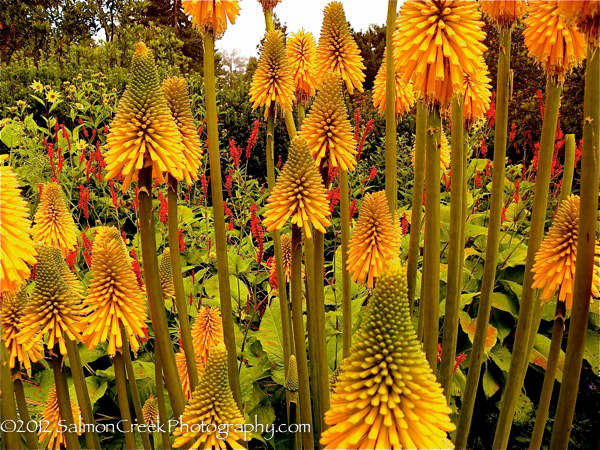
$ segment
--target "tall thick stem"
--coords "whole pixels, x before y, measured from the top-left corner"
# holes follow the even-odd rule
[[[113,359],[118,400],[121,416],[122,428],[124,432],[126,448],[131,449],[136,448],[135,442],[135,438],[132,425],[127,388],[127,383],[123,359],[122,355],[118,350]]]
[[[170,449],[171,447],[168,429],[168,421],[163,384],[163,378],[162,365],[160,357],[160,347],[157,341],[155,341],[155,378],[156,396],[159,414],[158,417],[158,425],[163,424],[164,426],[160,428],[160,432],[163,449]],[[158,445],[155,441],[155,446],[158,447]]]
[[[348,248],[350,237],[349,196],[349,187],[348,172],[344,170],[340,170],[340,208],[342,267],[342,301],[343,323],[343,357],[349,357],[352,338],[352,312],[350,275],[346,267]]]
[[[35,432],[28,429],[26,424],[30,423],[31,417],[29,413],[23,384],[20,374],[21,370],[18,361],[12,372],[13,384],[17,407],[18,407],[19,417],[24,422],[24,435],[28,450],[29,449],[37,449],[37,444],[38,444]]]
[[[296,136],[297,132],[295,124],[292,110],[286,110],[288,111],[284,111],[284,118],[290,141]]]
[[[571,193],[574,172],[575,144],[575,134],[567,134],[565,137],[565,156],[563,172],[561,191],[558,204],[567,199]]]
[[[10,372],[8,355],[5,342],[1,337],[1,327],[0,329],[0,384],[2,421],[8,423],[7,421],[11,421],[16,424],[18,419],[16,403],[15,402],[14,389]],[[21,441],[15,427],[14,431],[6,431],[2,430],[2,436],[3,440],[6,444],[6,448],[13,449],[21,449]]]
[[[396,142],[395,88],[395,67],[393,55],[393,35],[396,28],[395,24],[396,20],[397,0],[389,0],[386,24],[386,45],[385,49],[386,55],[386,112],[385,116],[386,120],[385,187],[389,210],[393,220],[395,220],[395,213],[397,201],[397,165]],[[348,356],[345,352],[343,356]]]
[[[79,449],[80,447],[78,438],[76,433],[72,432],[74,421],[71,405],[67,379],[62,355],[60,355],[60,350],[57,343],[51,351],[51,357],[55,383],[60,416],[63,423],[67,428],[63,433],[68,449]]]
[[[589,44],[588,51],[585,87],[584,108],[583,140],[579,220],[576,269],[573,302],[571,313],[570,326],[561,387],[552,438],[549,448],[566,448],[569,440],[577,397],[589,314],[595,249],[598,202],[598,188],[600,168],[600,70],[599,47]]]
[[[214,39],[211,33],[204,33],[204,74],[206,105],[206,116],[208,127],[208,144],[210,167],[211,185],[217,260],[220,302],[222,317],[224,336],[228,357],[228,373],[230,386],[239,408],[242,409],[242,404],[237,363],[237,351],[235,341],[232,304],[231,300],[224,214],[220,157],[216,102],[214,62]]]
[[[299,101],[297,105],[297,114],[298,128],[301,128],[305,117],[305,104],[300,101]]]
[[[544,118],[539,152],[537,177],[535,185],[532,216],[521,299],[518,320],[510,367],[505,390],[503,394],[501,408],[493,444],[494,448],[504,448],[507,444],[517,402],[521,392],[528,365],[531,346],[534,340],[529,338],[538,301],[534,296],[534,292],[532,288],[533,276],[531,269],[543,238],[546,214],[556,127],[560,102],[561,85],[549,79],[547,86],[545,114]]]

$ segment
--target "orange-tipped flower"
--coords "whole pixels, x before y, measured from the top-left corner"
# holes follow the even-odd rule
[[[600,0],[559,0],[558,5],[559,11],[567,23],[575,23],[591,44],[597,47],[600,45]]]
[[[65,423],[61,418],[59,409],[58,398],[55,385],[53,385],[49,392],[44,409],[41,414],[41,423],[45,424],[39,429],[38,434],[39,438],[38,442],[42,443],[48,438],[46,445],[46,449],[56,449],[67,448],[66,440],[63,431]],[[80,410],[77,402],[70,400],[71,408],[75,424],[77,427],[77,434],[81,435],[83,430],[77,425],[81,423]]]
[[[34,265],[36,261],[34,245],[29,233],[31,223],[29,219],[29,210],[27,202],[20,195],[18,179],[11,167],[3,165],[8,156],[3,154],[0,158],[0,216],[3,220],[0,220],[0,292],[11,291],[16,291],[23,280],[29,277],[30,271],[28,264]]]
[[[558,300],[566,303],[567,310],[571,309],[573,298],[579,220],[580,204],[579,196],[572,195],[560,204],[553,223],[535,256],[535,262],[532,269],[534,276],[532,287],[542,289],[541,299],[546,302],[551,300],[558,287],[559,291]],[[592,286],[592,296],[597,298],[600,294],[600,244],[596,240],[595,249],[596,253]]]
[[[227,353],[225,346],[221,344],[212,350],[197,387],[183,412],[181,424],[174,432],[175,440],[172,447],[178,448],[183,446],[195,448],[210,449],[243,449],[244,434],[240,432],[240,426],[245,423],[244,418],[237,406],[229,385],[227,370]],[[227,431],[224,435],[208,431],[214,426],[220,429],[227,426]]]
[[[283,0],[258,0],[258,1],[262,6],[264,10],[272,10]]]
[[[325,413],[325,423],[331,426],[322,433],[320,443],[327,449],[350,448],[376,448],[389,449],[412,448],[454,448],[446,433],[455,429],[449,417],[451,410],[447,405],[442,389],[425,358],[412,326],[405,271],[397,260],[391,262],[379,278],[361,326],[355,335],[349,357],[343,360],[331,401],[331,409]]]
[[[211,349],[224,342],[222,320],[219,309],[206,306],[197,314],[191,331],[194,350],[197,359],[204,365],[208,359]]]
[[[168,106],[174,119],[181,136],[183,144],[183,156],[187,163],[182,168],[183,174],[186,181],[189,184],[198,178],[198,170],[202,163],[202,158],[203,150],[198,135],[194,121],[191,108],[191,102],[188,94],[187,83],[185,78],[175,76],[165,79],[162,84],[162,89]]]
[[[363,92],[364,74],[365,66],[359,49],[352,36],[341,2],[334,1],[325,6],[324,17],[316,55],[316,71],[319,84],[330,71],[340,74],[345,83],[349,93],[353,94],[355,87],[359,92]]]
[[[527,5],[525,0],[481,0],[481,11],[492,21],[498,24],[498,26],[505,28],[509,28],[519,19],[524,15]]]
[[[313,158],[310,153],[307,142],[300,136],[296,136],[292,141],[287,160],[268,199],[264,221],[265,226],[269,232],[282,228],[289,218],[298,227],[304,227],[307,238],[312,238],[311,225],[320,231],[324,233],[326,227],[332,225],[328,218],[330,213],[327,199],[321,176],[318,172]]]
[[[142,408],[142,413],[144,418],[144,422],[148,425],[157,423],[158,415],[158,408],[156,400],[153,394],[150,395],[144,404]]]
[[[182,350],[175,354],[176,360],[176,365],[178,373],[181,383],[184,396],[185,399],[188,400],[192,397],[192,393],[191,386],[189,379],[189,374],[185,354]],[[199,376],[201,376],[203,370],[204,364],[197,355],[195,359],[196,363],[196,366]]]
[[[314,96],[316,88],[315,71],[316,49],[316,43],[312,33],[301,30],[296,33],[292,34],[287,43],[286,49],[287,55],[295,85],[296,98],[299,103],[305,104],[310,97]]]
[[[447,173],[450,166],[451,158],[451,148],[446,135],[442,129],[440,136],[440,173],[442,174]],[[414,169],[415,161],[415,148],[413,147],[411,155],[411,160]]]
[[[108,354],[114,356],[116,352],[122,350],[123,342],[120,328],[124,327],[132,349],[135,353],[139,347],[138,337],[144,337],[144,330],[146,315],[146,307],[142,293],[139,288],[135,274],[131,267],[131,259],[119,231],[114,227],[100,227],[94,241],[92,252],[93,257],[91,281],[84,304],[84,311],[88,325],[83,334],[84,341],[90,348],[94,348],[102,341],[108,340]]]
[[[132,59],[129,82],[123,96],[120,101],[116,115],[112,122],[110,132],[107,138],[107,150],[103,156],[107,165],[107,178],[112,178],[122,173],[125,177],[123,184],[123,191],[127,190],[132,180],[137,180],[137,172],[144,167],[152,166],[153,176],[161,183],[165,183],[164,172],[168,172],[179,181],[183,176],[183,169],[186,165],[183,155],[184,149],[181,136],[165,100],[152,51],[143,42],[138,42]]]
[[[74,250],[77,243],[77,229],[67,205],[67,201],[59,183],[52,182],[44,185],[42,191],[41,198],[34,219],[34,225],[32,229],[32,233],[33,239],[46,245],[57,247],[61,250],[63,257],[67,256],[70,250]]]
[[[394,38],[394,58],[397,71],[401,72],[403,82],[413,81],[415,93],[420,97],[424,97],[427,103],[445,107],[449,105],[454,94],[463,91],[463,73],[474,75],[486,47],[482,43],[485,37],[477,2],[470,0],[407,0],[402,5]]]
[[[291,278],[292,254],[291,239],[291,235],[286,233],[281,235],[280,238],[281,245],[282,261],[286,282],[290,282]]]
[[[473,75],[465,74],[463,83],[464,87],[464,120],[468,123],[472,123],[483,116],[489,108],[491,101],[491,82],[487,65],[482,58],[480,66]]]
[[[401,116],[413,106],[415,102],[415,97],[412,84],[411,82],[406,83],[402,81],[400,74],[395,71],[395,113],[397,117]],[[374,82],[373,93],[373,105],[378,108],[381,115],[385,115],[386,105],[386,53],[384,53],[383,61],[378,71]]]
[[[201,32],[205,32],[213,34],[216,39],[222,36],[225,32],[229,22],[234,24],[239,13],[240,7],[237,0],[182,0],[182,6],[186,14],[190,15],[192,22]]]
[[[349,120],[343,96],[341,80],[338,74],[330,72],[325,76],[316,99],[308,115],[305,119],[300,134],[306,140],[312,155],[316,160],[317,167],[321,165],[321,161],[325,159],[327,164],[348,172],[354,170],[357,163],[355,157],[357,153],[353,130]]]
[[[163,298],[175,298],[174,283],[171,264],[170,257],[170,247],[165,247],[163,251],[162,258],[159,265],[159,276]]]
[[[357,222],[354,228],[354,232],[350,241],[347,262],[347,269],[355,281],[362,283],[368,278],[368,286],[373,287],[374,281],[381,273],[387,261],[398,256],[399,247],[399,234],[393,223],[384,190],[373,194],[366,194]]]
[[[559,13],[557,0],[529,0],[528,17],[523,20],[526,28],[523,33],[530,56],[540,63],[547,75],[562,84],[567,74],[585,58],[586,50],[584,38],[575,25],[567,25]]]
[[[284,36],[280,30],[274,30],[266,34],[260,58],[258,62],[258,66],[253,76],[251,87],[249,92],[253,109],[265,106],[265,117],[267,116],[271,106],[279,105],[283,111],[289,111],[293,109],[294,87],[294,81],[289,63],[285,53]]]

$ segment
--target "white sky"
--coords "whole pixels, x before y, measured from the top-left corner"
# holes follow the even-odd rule
[[[228,52],[237,49],[242,57],[258,56],[257,46],[265,32],[265,23],[261,5],[255,0],[240,0],[240,13],[234,25],[229,25],[225,34],[216,44],[217,49],[224,50]],[[284,0],[275,7],[275,12],[282,24],[287,25],[287,33],[293,33],[302,28],[313,33],[318,43],[324,8],[330,0]],[[346,17],[354,30],[361,31],[366,30],[370,24],[385,24],[387,13],[388,0],[342,0]]]

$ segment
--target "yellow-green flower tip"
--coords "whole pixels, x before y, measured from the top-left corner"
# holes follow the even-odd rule
[[[297,392],[299,388],[298,372],[297,363],[295,355],[290,355],[288,366],[288,370],[285,381],[284,386],[288,391],[293,392]]]
[[[159,265],[159,275],[161,286],[162,293],[164,298],[172,298],[175,296],[173,276],[172,271],[170,257],[170,250],[167,246],[163,252],[162,258]]]

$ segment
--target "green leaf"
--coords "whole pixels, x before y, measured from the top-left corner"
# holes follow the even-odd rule
[[[498,261],[503,269],[513,267],[524,265],[526,260],[527,250],[527,246],[524,242],[520,242],[516,244],[505,250],[500,253]]]
[[[0,130],[0,139],[7,147],[12,148],[17,147],[19,140],[16,132],[11,125],[7,125]]]
[[[526,423],[532,416],[534,411],[532,402],[523,391],[521,394],[517,402],[514,418],[513,422],[519,425]]]
[[[86,377],[85,379],[91,403],[93,405],[103,396],[106,391],[107,387],[107,380],[100,377],[94,376]]]
[[[510,368],[511,356],[509,350],[505,347],[497,343],[492,349],[490,353],[490,357],[494,362],[503,372],[508,373]]]
[[[484,392],[487,398],[493,396],[499,389],[499,385],[498,383],[491,374],[489,370],[485,370],[482,381],[483,385]]]
[[[600,347],[600,335],[596,332],[588,329],[587,331],[583,356],[586,360],[591,366],[593,372],[597,374],[599,370],[600,362],[600,358],[598,350]]]
[[[492,301],[492,307],[500,310],[505,311],[511,314],[515,317],[518,315],[518,307],[514,303],[512,299],[507,295],[503,293],[497,292],[493,292]]]
[[[283,336],[281,320],[280,303],[278,298],[273,298],[270,305],[266,309],[261,323],[259,332],[256,333],[256,338],[260,340],[263,349],[267,354],[270,361],[278,367],[284,367],[283,346]]]

